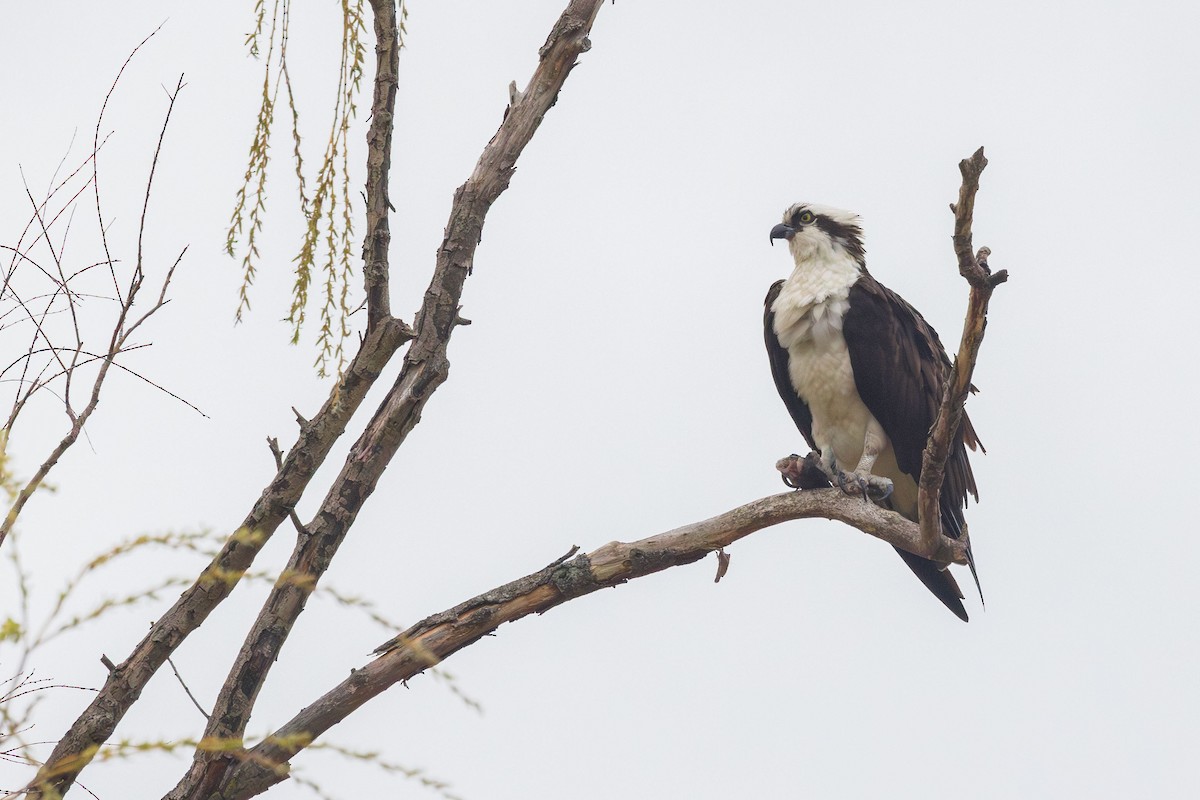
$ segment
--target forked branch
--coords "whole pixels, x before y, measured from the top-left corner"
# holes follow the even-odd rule
[[[921,526],[921,549],[913,552],[946,562],[954,560],[950,555],[960,548],[941,532],[939,500],[947,460],[954,438],[961,435],[964,404],[971,387],[971,380],[986,327],[988,305],[994,288],[1007,280],[1008,274],[1003,270],[993,274],[987,264],[988,247],[975,252],[972,240],[973,210],[980,176],[987,163],[982,146],[970,158],[962,160],[959,165],[962,178],[958,201],[950,206],[955,218],[953,243],[960,273],[970,284],[970,295],[961,340],[923,456],[918,503]]]
[[[380,370],[400,345],[416,335],[396,382],[360,436],[314,519],[304,527],[287,569],[247,637],[213,711],[205,740],[225,745],[242,737],[259,691],[304,604],[393,455],[417,422],[430,395],[448,377],[447,345],[454,328],[463,323],[458,306],[488,209],[507,187],[517,159],[557,96],[576,59],[591,46],[587,36],[603,0],[571,0],[540,52],[540,62],[526,90],[513,92],[506,117],[465,184],[458,188],[432,280],[412,331],[389,314],[387,295],[387,159],[377,160],[367,208],[383,225],[370,226],[364,252],[370,324],[362,348],[318,415],[302,422],[298,441],[280,462],[274,480],[217,557],[125,662],[114,667],[98,697],[62,740],[36,780],[48,796],[64,793],[170,654],[228,594],[282,520],[286,519]],[[261,744],[249,749],[198,752],[192,769],[169,797],[230,800],[255,796],[287,777],[289,759],[386,688],[422,672],[508,622],[545,611],[582,595],[699,559],[755,531],[795,518],[833,518],[910,552],[934,549],[949,561],[963,562],[962,549],[949,548],[937,527],[937,497],[951,435],[957,431],[991,291],[1004,277],[987,275],[986,263],[971,251],[970,213],[983,161],[982,151],[963,163],[964,185],[956,211],[955,252],[963,239],[971,263],[959,262],[972,287],[971,310],[962,343],[925,456],[921,501],[934,504],[922,525],[833,489],[789,493],[761,499],[710,519],[631,543],[613,542],[583,556],[571,553],[542,570],[492,590],[420,622],[378,648],[376,658],[308,706]],[[372,0],[377,26],[385,23],[391,0]],[[372,126],[370,146],[376,158],[387,140]],[[386,108],[388,87],[376,84],[376,100],[383,94]],[[381,42],[380,80],[387,80]],[[976,310],[976,293],[986,290],[981,309]]]
[[[418,421],[433,392],[448,378],[447,348],[454,329],[463,323],[459,303],[489,209],[508,187],[517,160],[557,98],[579,55],[591,48],[587,36],[603,0],[571,0],[548,36],[527,90],[510,107],[495,135],[486,146],[467,182],[456,191],[445,235],[424,300],[416,319],[416,335],[395,383],[351,450],[314,518],[305,527],[306,535],[299,538],[282,577],[265,602],[218,696],[204,740],[227,742],[240,741],[259,692],[295,622],[390,461]],[[226,748],[216,751],[199,748],[191,769],[167,797],[174,800],[233,796],[222,788],[231,770],[246,761],[247,753]]]
[[[186,637],[201,625],[216,606],[230,594],[281,522],[289,517],[312,478],[390,359],[413,336],[410,328],[400,320],[385,315],[366,334],[356,354],[332,388],[320,412],[300,426],[298,436],[257,501],[208,566],[151,629],[126,659],[108,673],[103,687],[62,738],[27,789],[29,797],[57,797],[65,793],[139,697],[142,690]],[[155,310],[166,301],[161,292]],[[133,322],[130,329],[142,324],[144,317]]]
[[[755,531],[792,519],[819,517],[839,520],[904,550],[954,563],[966,563],[966,543],[947,539],[940,530],[938,499],[952,432],[958,434],[965,400],[986,322],[986,310],[991,291],[1008,277],[1003,271],[992,276],[986,263],[987,249],[972,253],[971,232],[973,204],[980,173],[986,163],[982,149],[961,164],[963,184],[956,210],[955,245],[961,272],[971,284],[971,299],[960,348],[925,453],[920,487],[921,525],[833,489],[814,489],[760,499],[714,518],[632,543],[613,542],[581,557],[571,553],[542,570],[478,596],[420,622],[375,650],[380,656],[309,705],[260,744],[240,755],[239,763],[224,779],[219,796],[228,800],[253,797],[288,777],[290,759],[347,716],[395,683],[409,679],[492,632],[502,623],[541,613],[577,597],[659,571],[695,561]],[[810,480],[815,471],[796,457],[781,460],[777,466],[796,485],[820,486],[825,479]],[[520,102],[522,94],[514,92],[514,103]]]
[[[147,310],[134,320],[132,315],[145,279],[142,239],[154,178],[171,114],[184,85],[181,77],[175,89],[168,93],[168,105],[160,130],[144,192],[136,259],[125,291],[116,282],[116,272],[108,248],[105,220],[100,214],[100,184],[98,176],[98,150],[100,145],[99,120],[90,161],[94,170],[90,185],[97,199],[97,221],[106,254],[106,263],[113,277],[118,308],[107,346],[98,359],[85,358],[84,342],[76,312],[77,292],[70,286],[71,278],[82,274],[83,270],[68,276],[52,242],[50,231],[42,209],[26,188],[41,235],[56,265],[55,289],[42,313],[36,316],[9,285],[5,286],[25,312],[37,332],[29,350],[32,355],[38,337],[44,340],[60,370],[49,377],[39,374],[28,383],[16,402],[5,429],[6,436],[20,411],[32,394],[61,376],[63,382],[62,402],[71,424],[67,431],[16,495],[0,526],[0,547],[27,504],[65,453],[76,443],[96,408],[111,367],[121,367],[114,359],[128,350],[130,337],[168,302],[166,295],[176,269],[187,251],[185,247],[164,275],[157,298]],[[74,343],[70,348],[56,348],[44,328],[45,318],[61,295],[71,315]],[[71,389],[78,370],[94,360],[100,362],[85,405],[77,410],[71,398]],[[13,254],[28,260],[28,254],[18,246]],[[65,358],[58,355],[60,349],[70,354]],[[115,80],[110,95],[117,86]]]
[[[716,517],[630,543],[612,542],[590,553],[573,557],[575,550],[542,570],[491,590],[423,620],[376,649],[379,656],[313,702],[257,746],[245,753],[215,796],[228,800],[251,798],[287,778],[289,760],[340,721],[391,686],[415,676],[489,634],[502,624],[543,612],[576,598],[676,566],[692,563],[756,531],[793,519],[824,518],[840,521],[906,550],[920,547],[920,527],[899,515],[831,488],[779,494],[748,503]]]

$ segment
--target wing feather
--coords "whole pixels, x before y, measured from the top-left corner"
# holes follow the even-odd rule
[[[774,329],[774,315],[772,308],[785,281],[779,280],[772,285],[764,301],[764,337],[774,381],[778,392],[797,427],[812,450],[817,450],[812,434],[812,414],[807,404],[803,401],[793,387],[788,367],[789,356],[786,350],[780,343]]]
[[[937,413],[943,387],[952,365],[933,327],[901,297],[865,273],[850,291],[850,306],[843,321],[843,334],[847,343],[859,396],[890,437],[899,468],[919,482],[924,446]],[[944,518],[949,516],[947,531],[952,536],[961,531],[968,495],[978,500],[978,492],[965,447],[976,448],[980,443],[966,414],[951,447],[942,494]]]
[[[880,423],[891,442],[899,468],[919,483],[925,444],[937,414],[943,387],[953,367],[935,330],[914,307],[865,272],[850,292],[850,307],[843,320],[843,333],[849,352],[857,390],[866,407]],[[966,413],[950,448],[939,504],[943,532],[955,539],[961,539],[966,528],[964,511],[970,495],[978,502],[978,491],[965,448],[982,447]],[[926,560],[900,551],[901,556],[927,587],[963,619],[967,617],[960,601],[961,593],[949,572]],[[980,588],[969,546],[968,558],[975,583]]]

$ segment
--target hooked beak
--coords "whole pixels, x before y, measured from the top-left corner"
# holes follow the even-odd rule
[[[773,245],[775,239],[785,239],[789,241],[793,238],[796,232],[794,228],[784,223],[781,223],[774,226],[770,232],[770,243]]]

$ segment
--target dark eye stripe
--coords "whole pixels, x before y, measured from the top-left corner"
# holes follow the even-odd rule
[[[797,227],[808,224],[812,224],[814,220],[814,215],[809,211],[805,209],[801,209],[792,214],[791,219],[791,224],[793,227]]]
[[[865,252],[862,241],[862,232],[860,226],[853,222],[839,222],[824,216],[819,216],[814,219],[815,224],[832,239],[838,240],[846,251],[861,263],[865,263]]]

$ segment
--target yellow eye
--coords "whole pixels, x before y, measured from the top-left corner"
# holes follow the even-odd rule
[[[814,215],[809,211],[805,211],[800,214],[798,219],[801,224],[811,224],[814,219]]]

